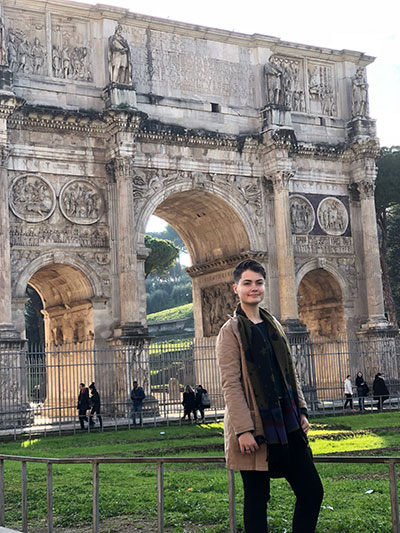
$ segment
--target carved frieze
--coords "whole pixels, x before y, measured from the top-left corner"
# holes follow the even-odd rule
[[[55,17],[52,17],[52,33],[51,37],[52,47],[51,51],[52,75],[57,78],[85,81],[93,81],[91,51],[88,39],[89,32],[88,23],[79,19]]]
[[[202,308],[203,320],[203,333],[205,337],[213,336],[218,334],[221,327],[233,313],[236,307],[237,298],[232,289],[232,283],[222,283],[201,289]]]
[[[306,105],[304,91],[304,81],[302,76],[303,64],[299,59],[295,58],[273,55],[265,66],[264,71],[267,103],[283,105],[289,109],[300,112],[306,112]]]
[[[80,179],[76,179],[65,184],[60,191],[59,202],[61,212],[68,220],[76,224],[81,224],[88,225],[96,223],[102,216],[104,208],[104,200],[102,194],[96,186],[88,180]]]
[[[313,62],[309,62],[308,67],[308,90],[310,106],[309,111],[314,114],[321,114],[331,116],[337,116],[337,103],[333,65],[325,63]]]
[[[13,224],[10,228],[10,243],[12,247],[49,246],[53,245],[58,246],[100,248],[106,248],[109,246],[108,230],[106,227],[85,227],[73,225],[68,225],[62,226],[50,224],[37,224],[33,225],[27,224]]]
[[[354,253],[353,242],[351,237],[333,236],[305,235],[293,235],[294,254],[319,256],[320,255],[350,255]]]
[[[9,201],[10,207],[14,214],[21,219],[30,222],[40,222],[45,220],[51,216],[56,206],[56,197],[55,192],[51,184],[44,178],[40,176],[31,174],[25,174],[14,179],[10,187]]]
[[[322,200],[319,205],[317,211],[317,216],[319,224],[323,231],[329,235],[341,235],[346,231],[349,222],[349,218],[347,210],[343,203],[338,199],[333,197],[329,197]]]
[[[7,9],[6,16],[8,31],[8,36],[6,44],[6,51],[7,61],[9,68],[14,74],[44,76],[48,75],[46,48],[45,44],[46,40],[44,15],[32,12],[26,13],[20,10]]]
[[[298,195],[291,195],[289,201],[291,231],[295,234],[307,234],[313,229],[315,222],[315,213],[312,205],[304,196]]]

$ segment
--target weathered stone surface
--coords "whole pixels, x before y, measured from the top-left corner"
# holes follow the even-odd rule
[[[104,6],[88,6],[72,2],[3,1],[0,31],[0,144],[2,148],[0,210],[0,257],[5,267],[0,275],[0,333],[14,327],[24,336],[23,308],[27,283],[35,287],[43,299],[47,340],[57,344],[119,337],[124,343],[129,336],[146,337],[146,299],[144,282],[145,228],[151,213],[163,217],[180,233],[191,255],[196,336],[212,336],[235,305],[228,292],[233,265],[245,256],[259,258],[267,272],[265,304],[296,333],[302,332],[301,321],[312,332],[330,339],[340,331],[353,337],[364,322],[368,330],[386,329],[372,197],[377,149],[374,121],[370,119],[365,68],[373,59],[361,53],[297,45],[266,36],[249,36],[147,17]],[[326,286],[332,304],[320,311]],[[332,325],[325,324],[330,311]]]

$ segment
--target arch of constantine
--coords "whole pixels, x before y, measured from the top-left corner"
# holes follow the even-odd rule
[[[146,337],[144,265],[148,252],[144,245],[145,226],[153,213],[163,218],[180,234],[191,256],[196,337],[214,336],[234,306],[231,288],[231,269],[243,257],[254,257],[265,265],[267,273],[266,306],[284,323],[290,334],[307,331],[329,340],[341,335],[375,334],[389,329],[384,312],[374,207],[375,160],[379,150],[374,121],[369,117],[366,68],[373,58],[357,52],[302,45],[262,35],[246,35],[134,14],[124,9],[53,0],[45,2],[4,0],[1,9],[0,36],[0,260],[0,341],[13,345],[25,337],[24,309],[28,284],[42,297],[46,341],[57,345],[91,339],[98,343]]]

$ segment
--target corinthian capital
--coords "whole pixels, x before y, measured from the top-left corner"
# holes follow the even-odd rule
[[[289,170],[280,170],[270,173],[267,177],[272,183],[275,192],[280,192],[288,188],[290,180],[294,176],[294,172]]]
[[[368,198],[374,197],[375,185],[375,181],[372,179],[364,179],[357,182],[357,186],[360,194],[360,199],[362,200]]]
[[[129,156],[122,156],[113,158],[110,162],[106,164],[106,170],[109,175],[112,179],[128,178],[132,178],[134,173],[134,166],[133,157]]]

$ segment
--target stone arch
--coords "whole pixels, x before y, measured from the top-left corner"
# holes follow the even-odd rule
[[[193,182],[188,180],[187,182],[180,182],[178,187],[177,184],[168,185],[153,194],[140,211],[137,225],[139,238],[143,241],[146,225],[151,215],[154,214],[163,218],[179,232],[176,223],[176,213],[168,214],[165,209],[160,208],[160,206],[170,204],[172,198],[189,199],[192,205],[201,198],[207,197],[214,200],[213,204],[217,204],[223,207],[238,221],[238,226],[244,228],[249,247],[245,249],[259,250],[261,245],[257,226],[254,222],[254,217],[247,207],[243,197],[235,194],[234,188],[228,185],[224,188],[219,184],[203,182],[201,187],[197,186],[193,187]],[[190,243],[186,242],[181,230],[180,234],[186,245],[190,247]],[[167,220],[166,215],[171,220]]]
[[[180,235],[190,254],[192,265],[188,270],[192,280],[195,330],[198,337],[215,335],[235,308],[235,297],[233,293],[231,275],[233,267],[244,257],[255,256],[265,264],[266,253],[253,252],[261,248],[256,226],[251,218],[249,211],[230,189],[223,191],[220,186],[195,187],[190,183],[180,183],[178,187],[173,185],[156,193],[143,208],[138,221],[139,235],[144,235],[146,222],[152,213],[167,221]]]
[[[15,286],[15,295],[17,299],[23,299],[28,283],[35,289],[42,299],[45,328],[45,339],[47,344],[67,344],[86,341],[94,337],[93,299],[103,296],[103,288],[100,278],[92,268],[78,258],[60,252],[45,254],[37,258],[28,265],[21,274]]]
[[[58,253],[49,252],[42,255],[32,261],[25,267],[16,281],[14,293],[15,298],[24,298],[26,287],[34,274],[39,270],[50,265],[61,264],[74,268],[82,274],[87,280],[91,288],[93,297],[103,297],[105,293],[101,279],[92,267],[78,258],[62,252]]]
[[[336,340],[344,336],[346,331],[346,324],[344,302],[343,294],[346,287],[345,281],[332,266],[325,262],[314,260],[301,268],[297,277],[297,287],[299,318],[306,326],[312,337],[316,337],[326,341]]]

